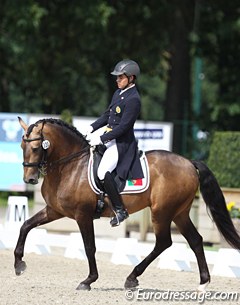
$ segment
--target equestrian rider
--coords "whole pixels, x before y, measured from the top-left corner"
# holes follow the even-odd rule
[[[111,201],[116,215],[110,221],[111,226],[117,226],[129,216],[127,211],[124,207],[121,196],[118,191],[115,181],[110,173],[115,169],[119,178],[125,181],[131,179],[143,178],[143,174],[139,160],[137,142],[134,135],[134,125],[140,113],[141,105],[140,97],[137,89],[135,85],[135,81],[140,73],[140,69],[138,65],[135,61],[127,59],[117,63],[111,74],[116,76],[116,80],[118,88],[113,95],[110,105],[102,115],[94,122],[89,127],[86,138],[89,140],[91,146],[102,144],[107,146],[100,163],[97,174],[99,179],[103,182],[103,186]],[[107,126],[105,132],[100,137],[92,133],[103,126]]]

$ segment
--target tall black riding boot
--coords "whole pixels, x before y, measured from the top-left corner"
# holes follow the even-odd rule
[[[111,219],[110,223],[112,227],[113,227],[117,226],[129,216],[128,213],[124,207],[123,204],[121,196],[118,191],[117,188],[116,184],[113,178],[110,173],[111,172],[107,172],[105,175],[104,180],[104,188],[110,199],[114,208],[115,212],[115,216]]]

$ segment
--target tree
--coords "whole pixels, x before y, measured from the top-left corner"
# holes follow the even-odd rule
[[[0,111],[13,112],[27,112],[60,113],[64,110],[70,110],[73,115],[97,116],[105,109],[116,86],[110,73],[117,61],[127,57],[134,59],[140,63],[142,73],[138,81],[143,103],[141,119],[148,120],[165,120],[174,122],[174,151],[185,154],[192,149],[192,135],[191,128],[193,124],[210,131],[214,129],[239,129],[240,106],[238,93],[240,74],[237,64],[239,60],[239,5],[237,0],[233,0],[226,6],[224,1],[186,0],[181,1],[153,0],[148,1],[142,0],[137,1],[129,0],[115,1],[97,0],[83,1],[51,0],[29,0],[19,2],[2,0],[1,5],[0,18],[0,96],[1,100]],[[192,63],[196,55],[200,57],[203,64],[202,96],[200,113],[193,113],[192,96],[192,78],[193,72]],[[196,19],[198,26],[196,32]]]
[[[205,91],[202,108],[202,125],[206,124],[207,128],[219,130],[239,130],[240,110],[240,97],[239,93],[240,73],[239,69],[240,61],[239,55],[240,47],[239,35],[240,27],[239,19],[240,5],[239,1],[233,0],[226,5],[226,1],[203,1],[202,14],[204,18],[200,24],[200,29],[198,46],[201,50],[204,59],[205,73],[207,80],[211,85],[206,90],[211,91],[209,95]]]
[[[193,30],[194,2],[190,1],[183,1],[181,2],[174,2],[172,5],[172,13],[171,18],[172,22],[170,26],[170,33],[169,31],[170,38],[169,57],[170,65],[167,88],[166,101],[165,105],[166,109],[165,116],[165,120],[174,122],[174,128],[173,151],[186,154],[186,144],[189,127],[189,120],[191,116],[191,64],[190,51],[191,47],[189,37],[190,39],[190,34]]]

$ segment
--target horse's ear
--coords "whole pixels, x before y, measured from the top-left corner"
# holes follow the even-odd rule
[[[27,131],[28,127],[26,123],[23,121],[21,117],[18,117],[19,122],[21,126],[24,130],[25,131]]]

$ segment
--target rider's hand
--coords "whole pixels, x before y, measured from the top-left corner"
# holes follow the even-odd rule
[[[89,141],[91,137],[91,133],[93,132],[93,127],[90,125],[87,129],[86,133],[85,138]]]
[[[89,142],[91,146],[95,146],[98,145],[103,144],[99,135],[94,134],[90,134],[89,138],[88,139]]]

